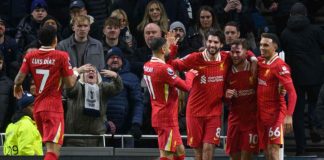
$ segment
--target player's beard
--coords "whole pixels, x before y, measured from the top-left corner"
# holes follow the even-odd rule
[[[211,47],[207,48],[207,50],[210,55],[214,55],[218,53],[220,50],[220,48],[215,48],[217,47],[213,48],[215,47]]]

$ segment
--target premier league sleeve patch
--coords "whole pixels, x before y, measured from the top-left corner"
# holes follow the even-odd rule
[[[172,76],[172,79],[174,79],[178,76],[174,73],[174,70],[170,68],[167,68],[167,71],[168,75]]]
[[[290,74],[290,72],[286,66],[282,66],[279,73],[280,75],[289,74]]]

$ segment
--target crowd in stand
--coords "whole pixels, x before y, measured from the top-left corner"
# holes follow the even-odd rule
[[[78,68],[90,63],[94,68],[88,73],[81,74],[79,80],[73,88],[64,91],[63,95],[66,99],[65,108],[65,133],[78,134],[132,134],[135,139],[139,139],[142,134],[156,134],[151,126],[151,107],[148,89],[143,79],[143,64],[152,58],[152,52],[149,45],[153,38],[166,36],[168,32],[173,32],[177,40],[177,57],[182,58],[193,52],[204,51],[208,33],[212,30],[220,30],[225,36],[225,42],[222,47],[222,51],[229,51],[233,41],[240,38],[244,38],[248,41],[249,49],[256,55],[260,55],[259,42],[261,33],[268,32],[276,33],[280,38],[281,43],[277,52],[285,51],[285,60],[292,70],[292,77],[298,98],[293,117],[294,135],[296,142],[296,155],[303,155],[306,147],[304,110],[308,106],[309,127],[312,141],[317,142],[321,140],[318,130],[324,127],[323,105],[324,91],[322,86],[324,73],[324,63],[322,59],[324,52],[324,30],[312,24],[312,16],[323,2],[314,0],[309,1],[299,0],[226,0],[209,1],[205,0],[93,0],[3,0],[0,5],[0,133],[4,133],[14,114],[19,108],[13,94],[13,81],[23,61],[23,57],[31,51],[41,47],[37,34],[39,29],[44,26],[53,26],[57,31],[58,44],[56,49],[66,51],[69,55],[71,65]],[[186,134],[185,117],[188,94],[179,90],[179,125],[181,134]],[[66,138],[65,146],[101,146],[100,141]],[[87,110],[87,100],[92,98],[93,92],[98,93],[100,98],[97,111]],[[23,84],[24,89],[33,94],[33,78],[29,75]],[[101,76],[106,74],[101,71],[110,70],[116,72],[121,77],[116,79]],[[126,141],[128,147],[134,147],[134,138]],[[93,88],[92,84],[100,84],[98,88]],[[269,14],[272,21],[263,16]],[[184,77],[184,72],[179,72],[180,77]]]

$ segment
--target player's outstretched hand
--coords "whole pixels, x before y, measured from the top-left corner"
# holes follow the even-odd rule
[[[198,76],[199,72],[197,70],[191,69],[188,71],[191,72],[196,76]]]
[[[292,120],[292,116],[290,115],[286,115],[284,122],[285,133],[290,133],[293,129]]]
[[[104,69],[103,68],[100,72],[100,74],[101,74],[105,77],[111,77],[116,78],[117,77],[117,73],[113,71]]]
[[[168,32],[165,36],[165,38],[167,41],[168,46],[174,45],[178,45],[177,44],[179,40],[179,38],[176,38],[175,34],[176,36],[176,34],[173,30],[172,32]]]
[[[14,97],[17,97],[15,98],[20,99],[22,97],[23,91],[22,85],[17,85],[19,86],[15,85],[14,86]]]
[[[226,98],[230,99],[234,97],[237,97],[237,91],[234,89],[227,89],[225,95]]]

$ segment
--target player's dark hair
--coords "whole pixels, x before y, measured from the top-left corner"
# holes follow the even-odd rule
[[[206,38],[206,41],[210,35],[213,36],[217,36],[220,42],[223,44],[225,43],[225,37],[223,32],[219,30],[211,29],[212,30],[208,31]]]
[[[152,39],[149,44],[150,49],[154,52],[158,52],[166,42],[166,39],[161,37],[156,37]]]
[[[278,36],[276,34],[272,33],[262,33],[261,36],[261,38],[268,38],[273,40],[271,41],[277,45],[278,48],[280,46],[280,42]]]
[[[56,29],[52,26],[46,25],[48,26],[41,27],[38,33],[38,37],[41,44],[41,45],[45,46],[49,46],[53,44],[56,38],[57,34],[57,33]]]
[[[232,46],[233,45],[242,45],[242,48],[246,50],[250,49],[249,48],[248,41],[247,43],[246,39],[242,38],[234,40],[233,41],[230,45]]]
[[[227,26],[232,26],[236,28],[239,33],[240,31],[240,27],[238,23],[234,21],[230,21],[226,23],[224,27],[225,28]]]

